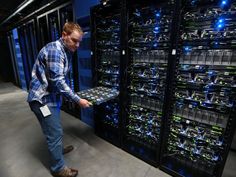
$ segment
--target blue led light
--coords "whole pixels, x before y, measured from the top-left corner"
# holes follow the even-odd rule
[[[117,126],[118,122],[118,119],[116,118],[114,120],[114,122]]]
[[[185,50],[188,51],[189,49],[189,47],[185,47]]]
[[[157,26],[156,26],[153,31],[155,34],[159,33],[159,29],[161,29]]]
[[[159,44],[155,43],[154,42],[153,47],[157,47],[158,45]]]
[[[222,5],[226,5],[227,3],[225,0],[221,2]]]
[[[219,6],[224,9],[227,8],[231,7],[230,6],[230,1],[228,0],[224,0],[220,1],[220,2]]]
[[[227,4],[227,0],[223,0],[222,2],[221,0],[221,5],[223,5],[223,6]]]
[[[222,18],[219,18],[216,22],[216,29],[218,30],[222,30],[225,26],[225,19],[221,17]]]
[[[191,51],[193,49],[189,46],[184,46],[184,52],[187,53]]]
[[[208,73],[209,75],[213,75],[214,71],[209,71]]]
[[[160,15],[160,12],[158,12],[154,15],[157,17],[160,17],[161,13]]]

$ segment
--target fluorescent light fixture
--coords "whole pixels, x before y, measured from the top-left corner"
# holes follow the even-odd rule
[[[30,4],[34,1],[36,0],[27,0],[22,3],[22,4],[18,6],[17,10],[3,21],[0,25],[4,24],[6,22],[18,13]]]

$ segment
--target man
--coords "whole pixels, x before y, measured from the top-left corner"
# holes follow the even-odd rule
[[[59,40],[50,43],[43,47],[39,53],[37,57],[36,61],[32,70],[32,78],[29,91],[28,100],[31,109],[35,114],[41,126],[44,135],[45,135],[48,148],[50,156],[51,164],[51,172],[53,176],[62,177],[76,177],[79,171],[65,166],[63,154],[63,145],[62,141],[63,131],[60,118],[61,95],[71,100],[83,108],[89,107],[91,103],[84,99],[82,99],[72,91],[72,89],[67,85],[66,80],[66,76],[69,70],[71,65],[72,53],[76,51],[81,41],[83,36],[83,32],[79,25],[71,22],[66,22],[63,28],[62,36]],[[68,152],[73,150],[73,146],[70,146],[69,149],[64,149],[64,153]]]

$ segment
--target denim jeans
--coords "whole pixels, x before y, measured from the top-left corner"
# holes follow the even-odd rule
[[[52,172],[57,172],[63,169],[64,167],[64,158],[62,153],[63,151],[62,136],[63,138],[63,131],[61,123],[60,114],[60,108],[58,107],[49,107],[51,114],[50,116],[44,117],[43,116],[39,108],[43,105],[37,101],[33,101],[29,103],[31,110],[33,111],[37,118],[41,126],[41,128],[46,139],[47,144],[50,157],[51,164],[50,168]]]

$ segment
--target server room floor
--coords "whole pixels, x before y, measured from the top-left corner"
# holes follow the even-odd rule
[[[7,177],[49,177],[51,176],[48,169],[48,158],[46,146],[38,122],[29,108],[26,101],[27,93],[9,83],[0,83],[0,159],[0,176]],[[76,149],[69,154],[65,155],[65,159],[68,165],[79,169],[79,177],[162,177],[168,177],[169,175],[151,166],[96,136],[91,128],[79,120],[62,111],[62,121],[64,129],[64,144],[73,144]],[[236,177],[236,170],[235,166],[236,160],[236,152],[230,152],[226,164],[223,175],[223,177]]]

